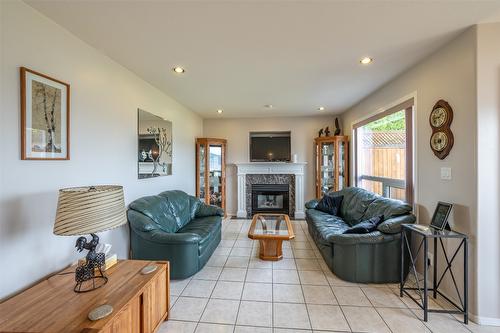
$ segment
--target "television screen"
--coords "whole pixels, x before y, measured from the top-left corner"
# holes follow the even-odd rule
[[[255,162],[268,162],[272,161],[289,162],[291,159],[290,132],[250,132],[250,161]]]

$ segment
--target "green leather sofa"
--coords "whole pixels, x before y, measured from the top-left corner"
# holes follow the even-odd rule
[[[306,203],[306,218],[309,232],[330,269],[340,278],[347,281],[361,283],[392,283],[400,281],[401,253],[401,240],[400,236],[401,224],[415,222],[415,216],[411,213],[412,207],[400,201],[382,197],[360,188],[350,187],[337,192],[332,192],[327,195],[336,196],[343,195],[343,199],[340,209],[340,216],[334,216],[315,209],[319,200],[312,200]],[[344,231],[362,221],[378,215],[384,215],[384,221],[378,226],[376,231],[365,234],[343,234]],[[405,267],[405,277],[409,268]],[[404,261],[409,264],[409,259]]]
[[[206,263],[220,242],[221,238],[221,224],[224,213],[219,207],[206,205],[196,198],[181,191],[166,191],[157,195],[140,198],[130,203],[127,215],[131,231],[131,258],[147,260],[169,260],[171,269],[170,275],[172,279],[181,279],[189,277],[199,271]]]

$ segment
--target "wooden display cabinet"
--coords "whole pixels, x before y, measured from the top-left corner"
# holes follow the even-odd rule
[[[196,196],[206,204],[213,205],[220,207],[225,211],[226,192],[225,188],[226,184],[226,140],[213,138],[198,138],[196,141]]]
[[[324,194],[330,191],[337,191],[348,186],[348,136],[332,136],[330,137],[321,137],[315,138],[316,170],[316,195],[317,199],[321,199]]]

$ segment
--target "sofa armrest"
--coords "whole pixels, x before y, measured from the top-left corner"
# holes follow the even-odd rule
[[[203,203],[201,203],[198,207],[195,213],[195,217],[200,217],[219,216],[224,217],[224,211],[219,207],[212,205],[207,205]]]
[[[328,237],[328,241],[335,244],[353,245],[358,244],[369,244],[385,242],[391,241],[400,236],[398,235],[385,234],[379,231],[374,231],[374,232],[362,234],[335,234]]]
[[[144,232],[148,232],[154,230],[158,228],[156,224],[148,217],[144,215],[143,214],[131,209],[128,209],[127,214],[127,218],[131,228],[132,228],[137,231]]]
[[[412,214],[407,214],[409,215],[404,215],[390,218],[378,225],[377,230],[387,234],[391,234],[400,233],[401,231],[401,225],[404,224],[410,224],[415,222],[416,220],[415,216]]]
[[[313,199],[305,203],[305,208],[308,209],[315,209],[319,202],[317,199]]]

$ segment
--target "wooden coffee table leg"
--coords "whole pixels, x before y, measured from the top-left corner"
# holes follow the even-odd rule
[[[265,260],[276,261],[281,260],[283,256],[282,251],[282,240],[261,239],[260,241],[259,239],[260,245],[260,259]]]

